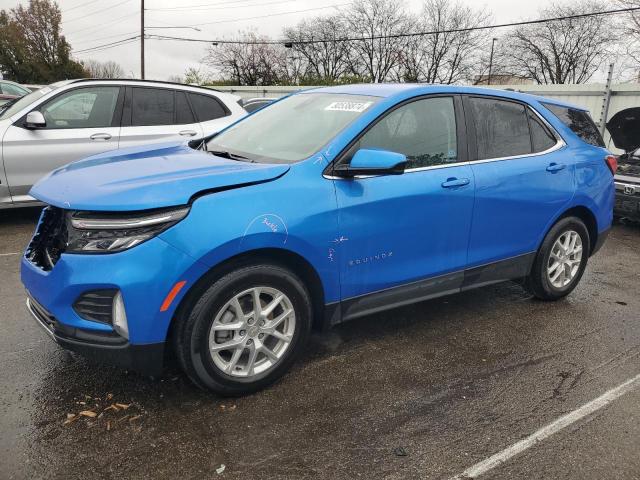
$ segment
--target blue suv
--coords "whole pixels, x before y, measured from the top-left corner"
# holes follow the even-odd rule
[[[587,112],[559,101],[510,92],[467,87],[383,84],[333,87],[301,92],[282,99],[212,136],[198,142],[161,144],[100,154],[58,169],[33,187],[30,194],[47,204],[22,261],[22,280],[28,293],[27,308],[56,342],[67,349],[150,374],[159,373],[166,353],[173,352],[187,375],[200,387],[231,396],[258,390],[280,378],[304,351],[309,332],[394,307],[516,278],[537,298],[556,301],[575,289],[590,257],[604,243],[613,218],[615,160],[604,148],[599,133]]]

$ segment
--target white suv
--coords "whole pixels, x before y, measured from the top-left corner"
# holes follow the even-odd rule
[[[165,82],[132,80],[98,80],[85,79],[58,82],[33,92],[21,98],[0,106],[0,208],[33,204],[34,200],[28,193],[32,185],[55,168],[88,156],[119,148],[179,139],[200,138],[216,132],[248,114],[239,103],[240,97],[206,88]]]

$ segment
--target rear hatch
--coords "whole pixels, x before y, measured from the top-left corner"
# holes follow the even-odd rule
[[[613,142],[616,147],[626,152],[618,157],[618,169],[616,173],[616,181],[621,181],[627,183],[640,184],[640,107],[634,107],[622,110],[614,115],[606,125],[606,127],[611,136]]]

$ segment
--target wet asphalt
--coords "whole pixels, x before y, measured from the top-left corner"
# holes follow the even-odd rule
[[[566,299],[555,303],[536,302],[515,283],[496,285],[359,319],[312,338],[307,354],[282,381],[267,390],[244,398],[225,399],[198,390],[173,366],[161,378],[151,379],[115,368],[92,364],[57,347],[26,313],[19,275],[19,255],[5,255],[21,251],[30,237],[38,212],[34,210],[0,211],[0,479],[45,478],[62,479],[89,478],[281,479],[288,478],[341,479],[445,479],[457,474],[640,373],[640,226],[616,225],[602,251],[592,258],[578,289]],[[640,389],[635,390],[485,474],[482,478],[640,479]],[[66,418],[85,410],[95,411],[99,416]]]

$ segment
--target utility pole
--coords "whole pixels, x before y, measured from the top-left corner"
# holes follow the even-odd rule
[[[141,50],[141,66],[140,64],[141,79],[145,79],[145,48],[144,44],[145,38],[145,1],[141,0],[141,11],[140,15],[141,21],[140,42]]]
[[[498,38],[493,38],[492,41],[490,57],[489,71],[488,74],[487,85],[491,85],[492,69],[493,60],[494,52],[494,46],[497,39]]]

